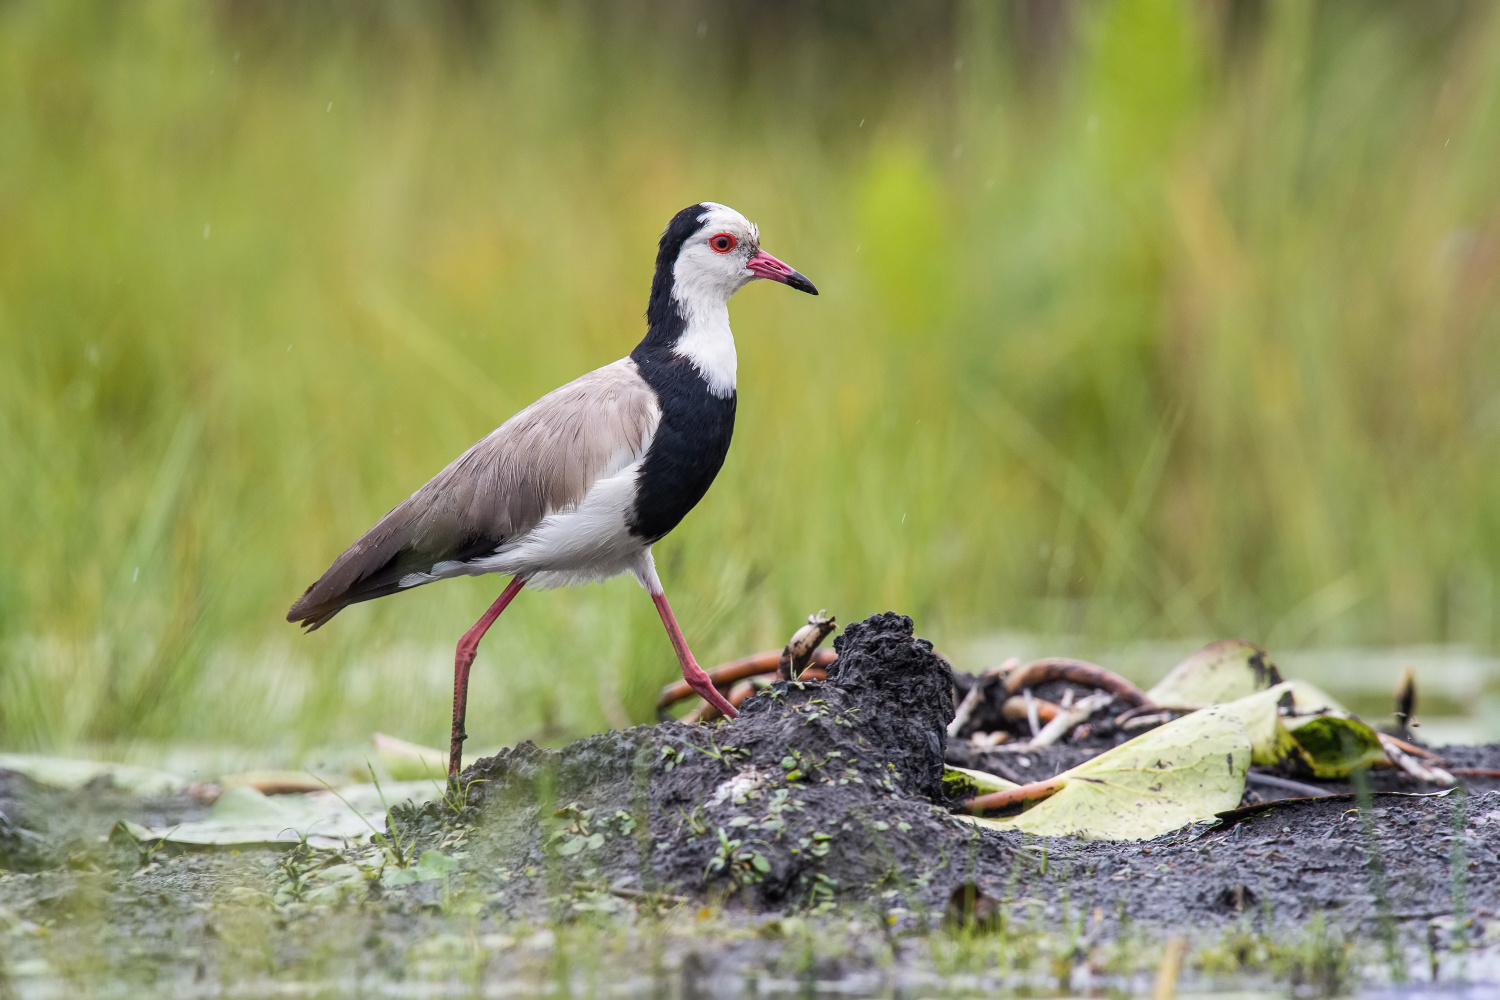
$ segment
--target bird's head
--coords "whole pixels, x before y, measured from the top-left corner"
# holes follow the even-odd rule
[[[771,279],[816,296],[817,288],[800,273],[760,248],[759,228],[732,208],[707,201],[681,210],[667,226],[660,243],[652,300],[653,308],[666,305],[669,298],[685,305],[701,302],[724,302],[748,282],[760,278]]]

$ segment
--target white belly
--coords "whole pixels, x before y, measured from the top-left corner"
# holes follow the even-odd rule
[[[462,562],[437,563],[428,573],[410,574],[401,581],[403,586],[412,586],[451,576],[495,573],[524,576],[529,587],[541,589],[604,580],[636,569],[649,545],[629,532],[628,521],[633,508],[641,460],[635,460],[614,474],[596,482],[575,507],[549,514],[530,531],[501,546],[495,553]]]

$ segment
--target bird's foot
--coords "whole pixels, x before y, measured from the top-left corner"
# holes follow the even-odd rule
[[[690,687],[703,698],[706,702],[728,718],[733,719],[737,717],[738,711],[716,688],[706,672],[700,668],[696,668],[696,673],[685,673],[685,678]]]

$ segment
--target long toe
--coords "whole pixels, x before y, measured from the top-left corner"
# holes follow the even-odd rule
[[[689,678],[689,683],[700,696],[722,714],[731,719],[736,718],[738,714],[737,710],[714,686],[705,674],[700,678]]]

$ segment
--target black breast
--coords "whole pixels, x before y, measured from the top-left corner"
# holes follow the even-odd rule
[[[632,533],[653,543],[670,532],[702,498],[721,468],[731,442],[737,397],[716,398],[691,362],[666,348],[643,343],[631,355],[645,380],[657,394],[663,415],[644,459],[638,481],[637,497],[630,526]]]

